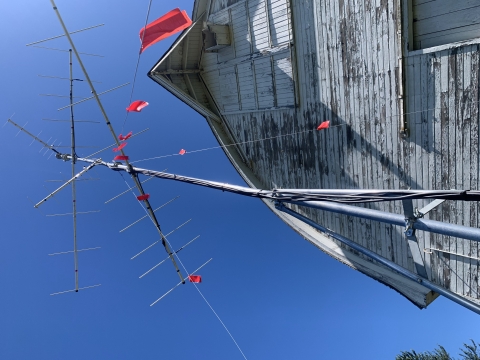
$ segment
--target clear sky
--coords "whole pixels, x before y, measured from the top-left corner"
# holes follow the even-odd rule
[[[242,355],[192,284],[182,285],[153,307],[148,306],[179,281],[169,261],[144,278],[137,278],[166,256],[160,244],[133,260],[129,258],[159,238],[152,224],[145,220],[122,233],[118,231],[145,214],[131,193],[105,206],[104,202],[127,188],[121,176],[104,168],[93,169],[86,177],[101,180],[78,182],[78,211],[101,211],[78,216],[79,249],[101,246],[99,250],[79,253],[80,287],[102,283],[98,288],[55,296],[48,294],[74,288],[73,255],[47,256],[51,253],[73,249],[71,216],[45,217],[71,211],[70,188],[35,211],[28,198],[37,202],[61,183],[46,181],[68,179],[71,165],[42,154],[39,143],[29,146],[32,140],[9,125],[1,126],[15,112],[14,120],[41,137],[69,145],[69,123],[45,121],[41,118],[68,119],[68,111],[56,111],[69,100],[40,94],[68,95],[68,81],[42,78],[37,75],[68,77],[68,53],[24,46],[28,43],[63,33],[48,0],[0,2],[0,163],[0,359],[243,359]],[[190,223],[168,238],[175,249],[200,234],[200,238],[178,255],[190,272],[212,257],[213,261],[200,271],[204,281],[198,286],[224,322],[248,359],[393,359],[401,350],[431,351],[438,343],[454,354],[471,338],[480,341],[479,316],[441,297],[425,310],[420,310],[398,293],[325,255],[286,226],[261,201],[164,180],[153,180],[144,185],[155,208],[176,196],[180,198],[157,213],[165,233],[191,218]],[[104,27],[73,35],[80,52],[100,54],[105,58],[83,56],[98,93],[132,80],[139,47],[138,31],[144,24],[148,1],[58,0],[57,4],[70,31],[102,23]],[[147,77],[147,72],[174,41],[173,37],[147,49],[141,58],[133,99],[147,100],[151,106],[129,116],[125,131],[151,130],[129,142],[125,150],[132,160],[215,146],[217,142],[203,118]],[[143,167],[236,184],[244,184],[221,149],[139,163]],[[77,124],[78,155],[87,155],[113,142],[94,101],[76,106],[76,119],[102,122]],[[115,129],[120,133],[131,88],[126,87],[101,97]],[[151,21],[177,6],[191,14],[193,1],[168,2],[153,0]],[[75,83],[75,95],[85,97],[91,95],[86,83]],[[69,49],[65,38],[42,44],[53,48]],[[74,77],[84,78],[76,61]],[[105,160],[111,160],[113,152],[102,153]]]

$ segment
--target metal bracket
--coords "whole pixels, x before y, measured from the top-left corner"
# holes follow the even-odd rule
[[[411,199],[402,200],[405,216],[405,235],[410,249],[412,254],[416,269],[418,275],[428,279],[428,277],[425,266],[425,263],[421,253],[415,233],[414,224],[418,217],[417,215],[419,212],[416,207],[414,211],[413,203]]]
[[[422,218],[429,212],[438,206],[442,204],[445,200],[446,199],[436,199],[421,209],[419,211],[416,207],[416,212],[415,216],[418,218]]]

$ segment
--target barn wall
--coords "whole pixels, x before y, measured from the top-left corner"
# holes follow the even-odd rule
[[[423,0],[411,0],[411,15],[410,23],[412,24],[413,46],[414,49],[421,49],[480,37],[480,3],[476,0],[437,0],[433,1]]]
[[[205,85],[222,117],[221,126],[237,145],[244,167],[266,188],[334,188],[421,189],[478,188],[478,111],[479,45],[469,45],[427,54],[419,52],[401,53],[408,39],[407,32],[402,35],[401,0],[247,0],[241,1],[211,0],[208,23],[229,25],[232,36],[232,45],[212,53],[201,52],[199,83],[192,81],[191,87],[200,91]],[[472,242],[418,233],[419,247],[424,257],[429,280],[479,303],[478,274],[478,245]],[[413,272],[415,268],[402,228],[309,209],[297,209],[312,219]],[[478,205],[446,202],[426,217],[478,227]],[[388,283],[421,306],[414,285],[396,285],[364,267],[370,260],[340,244],[329,252],[329,242],[323,239],[318,246],[340,260],[339,251],[347,258],[352,254],[364,259],[362,265],[357,261],[358,269],[381,281]],[[401,201],[361,206],[402,214]],[[168,69],[185,68],[172,64],[182,61],[181,49],[165,62]],[[184,76],[170,79],[188,96],[190,90]],[[316,131],[316,126],[327,119],[331,125],[328,130]],[[405,123],[409,136],[404,139],[399,131]],[[414,201],[414,206],[421,208],[426,202]],[[187,59],[186,68],[195,64]]]
[[[433,53],[410,56],[406,58],[407,96],[407,120],[411,136],[408,140],[408,155],[411,160],[409,172],[414,180],[424,188],[443,189],[470,189],[475,190],[479,188],[478,164],[479,160],[478,147],[479,113],[479,75],[480,45],[467,45]],[[429,235],[424,238],[424,247],[430,249],[431,254],[426,253],[426,260],[432,268],[432,277],[434,281],[454,292],[479,300],[478,278],[479,274],[479,261],[473,258],[480,258],[478,243],[450,237]],[[478,203],[447,201],[430,214],[432,219],[475,227],[479,227],[478,218]]]

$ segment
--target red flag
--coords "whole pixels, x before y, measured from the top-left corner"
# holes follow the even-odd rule
[[[320,130],[329,128],[329,125],[330,121],[325,121],[321,123],[317,128],[317,130]]]
[[[142,44],[140,53],[142,52],[148,47],[172,35],[189,27],[192,23],[192,21],[187,14],[185,10],[181,11],[178,7],[152,22],[145,27],[141,29],[139,34]]]
[[[126,142],[124,143],[123,143],[116,148],[113,148],[113,151],[116,152],[117,152],[123,149],[127,144]]]
[[[124,137],[121,133],[119,136],[119,140],[121,141],[124,141],[128,139],[132,136],[132,131],[131,131],[125,136]]]
[[[144,108],[149,105],[149,103],[145,101],[141,100],[137,100],[128,105],[130,106],[126,108],[127,112],[139,112]]]
[[[114,161],[125,160],[129,160],[129,157],[127,156],[119,155],[114,157]]]
[[[145,194],[143,195],[137,196],[137,200],[141,201],[148,200],[150,196],[149,194]]]
[[[179,152],[180,155],[184,155],[186,152],[187,151],[183,149],[182,148]]]
[[[188,277],[190,282],[197,283],[201,283],[202,279],[203,278],[199,275],[189,275]]]

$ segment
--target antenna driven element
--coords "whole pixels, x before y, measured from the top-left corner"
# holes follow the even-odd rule
[[[100,249],[102,247],[95,247],[93,248],[88,248],[84,249],[76,250],[62,252],[52,253],[47,255],[52,256],[53,256],[57,255],[73,253],[76,251],[76,252],[80,252],[94,250]]]
[[[10,119],[8,119],[8,123],[10,123],[19,129],[20,129],[20,132],[23,132],[30,136],[35,140],[42,144],[44,148],[50,149],[51,150],[57,154],[60,154],[57,150],[53,148],[54,147],[47,144],[47,143],[40,139],[36,136],[32,134],[23,127],[19,125]],[[42,147],[41,151],[43,149]]]
[[[149,273],[158,267],[162,264],[167,260],[168,260],[168,257],[167,257],[159,263],[154,266],[147,271],[138,278],[142,278]],[[174,252],[175,255],[194,241],[200,237],[200,235],[197,236],[186,244],[181,247]]]
[[[50,194],[35,205],[34,207],[37,208],[49,199],[56,195],[56,194],[67,186],[85,173],[91,169],[95,166],[99,164],[99,162],[97,161],[93,163],[86,167],[72,178],[72,179],[69,180],[64,184]]]
[[[73,292],[78,292],[79,290],[83,290],[91,288],[93,288],[101,286],[101,284],[97,284],[95,285],[89,286],[75,289],[63,291],[50,294],[52,296],[66,293]]]
[[[63,37],[66,35],[64,34],[61,35],[60,35],[49,38],[26,44],[26,46],[30,46],[44,42],[62,37]],[[68,34],[73,34],[81,32],[95,28],[100,27],[105,25],[103,24],[99,24],[97,25],[82,29],[71,32]]]
[[[77,214],[75,215],[84,214],[97,213],[101,211],[99,210],[95,210],[93,211],[77,212],[58,214],[49,214],[45,215],[48,217],[65,216],[72,215]]]
[[[38,74],[37,76],[47,78],[59,79],[64,80],[69,80],[70,82],[70,79],[68,78],[54,76],[42,75]],[[82,79],[73,79],[71,80],[78,81],[85,81]],[[93,81],[91,82],[100,83],[102,82],[91,80]],[[69,50],[65,50],[65,52],[69,52]]]
[[[75,103],[62,107],[56,110],[58,111],[65,110],[63,109],[69,108],[73,106],[77,105],[86,101],[94,99],[100,95],[102,95],[110,92],[125,86],[131,84],[129,83],[125,83],[123,84],[118,86],[103,92],[96,94],[96,96],[89,97]]]
[[[155,305],[157,303],[170,293],[180,285],[185,282],[180,282],[172,288],[159,298],[151,304],[149,305],[151,306]],[[210,259],[198,268],[192,272],[189,276],[190,276],[194,274],[199,270],[201,269],[210,262],[213,258]]]
[[[60,49],[52,48],[40,46],[31,46],[35,48],[40,48],[44,49],[58,51],[63,52],[67,52],[70,50]],[[90,56],[101,57],[103,58],[104,56],[102,55],[86,53],[80,52],[79,54]]]
[[[43,118],[41,119],[45,121],[60,122],[71,122],[71,120],[63,120],[57,119]],[[99,121],[83,120],[74,120],[74,123],[100,123]]]
[[[137,220],[131,224],[119,231],[120,233],[124,231],[148,217],[148,215],[146,215],[141,218]],[[159,207],[153,210],[155,212],[159,210],[167,205],[171,203],[180,197],[181,196],[177,196]],[[148,180],[152,179],[153,178],[149,178]],[[129,191],[128,189],[127,191]]]
[[[39,96],[54,97],[70,98],[70,96],[66,95],[50,94],[39,94]],[[79,97],[75,96],[74,98],[87,99],[84,97]]]
[[[126,194],[136,188],[132,187],[130,187],[130,188],[123,192],[108,200],[104,203],[106,204]],[[143,184],[153,179],[153,177],[151,177],[141,182]]]
[[[191,221],[191,218],[184,223],[179,226],[178,227],[167,234],[165,235],[162,234],[162,242],[165,241],[167,237]],[[131,258],[131,260],[132,260],[152,247],[160,242],[160,240],[158,240],[150,245],[146,248],[141,251]],[[172,253],[168,254],[171,255]]]

